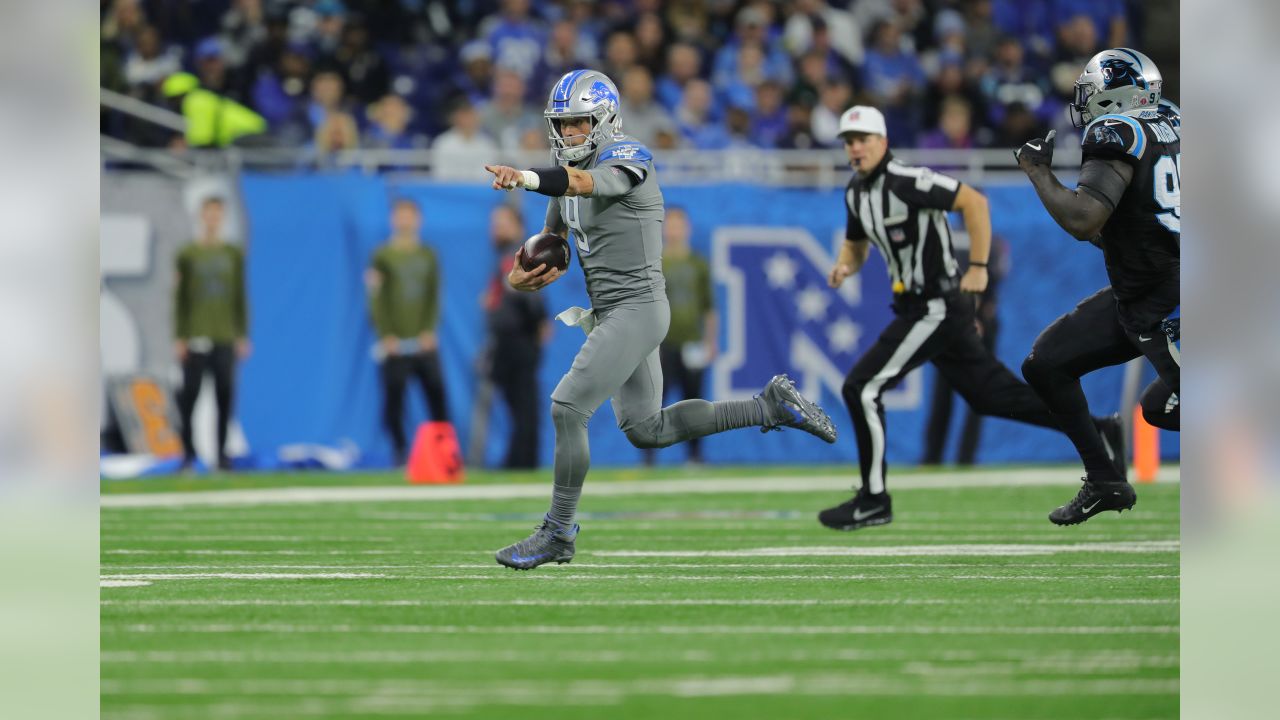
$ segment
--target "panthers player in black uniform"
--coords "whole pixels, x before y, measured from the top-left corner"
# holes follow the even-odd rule
[[[1082,146],[1083,161],[1077,189],[1066,189],[1050,171],[1054,133],[1027,142],[1014,153],[1051,216],[1067,233],[1102,248],[1111,285],[1088,297],[1042,332],[1023,364],[1023,375],[1043,398],[1079,452],[1088,475],[1075,499],[1051,512],[1049,520],[1060,525],[1078,524],[1103,511],[1129,509],[1136,503],[1136,491],[1109,460],[1094,425],[1078,378],[1099,368],[1120,364],[1142,355],[1155,367],[1160,379],[1144,395],[1144,415],[1155,424],[1177,430],[1176,410],[1180,371],[1174,324],[1166,320],[1179,305],[1180,201],[1180,141],[1178,125],[1169,113],[1159,111],[1162,78],[1154,63],[1142,53],[1118,47],[1092,57],[1078,81],[1071,109],[1077,127],[1084,127]],[[1167,401],[1156,411],[1161,397]]]

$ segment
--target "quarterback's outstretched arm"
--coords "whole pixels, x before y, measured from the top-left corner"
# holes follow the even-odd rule
[[[1056,223],[1078,240],[1091,241],[1098,236],[1133,177],[1133,168],[1124,162],[1117,160],[1089,158],[1082,167],[1078,187],[1074,190],[1066,188],[1056,177],[1050,169],[1055,131],[1051,131],[1046,138],[1029,141],[1015,152],[1020,168],[1027,174],[1044,206]]]

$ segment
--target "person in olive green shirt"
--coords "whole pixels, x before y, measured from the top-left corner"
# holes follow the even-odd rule
[[[192,415],[205,373],[213,372],[218,416],[218,467],[227,471],[232,466],[226,452],[226,442],[233,405],[236,359],[248,356],[251,347],[247,337],[247,306],[244,279],[244,257],[241,248],[223,241],[224,200],[210,196],[201,205],[201,235],[196,241],[180,251],[176,263],[176,286],[174,308],[175,352],[182,366],[183,384],[178,400],[181,417],[185,468],[195,461],[191,424]]]
[[[679,387],[682,399],[702,398],[705,369],[717,356],[718,316],[715,309],[710,269],[706,260],[691,250],[689,243],[691,228],[687,213],[680,207],[668,206],[663,226],[664,246],[662,265],[671,316],[669,330],[659,349],[663,377],[667,382],[663,395],[674,386]],[[702,462],[700,441],[696,438],[689,441],[689,461],[696,464]],[[644,450],[645,464],[652,464],[654,450]]]
[[[407,442],[403,419],[403,403],[408,379],[412,375],[421,383],[433,420],[447,421],[446,401],[438,350],[437,330],[440,307],[440,280],[439,265],[435,251],[421,242],[422,213],[416,202],[402,198],[393,204],[391,215],[392,236],[374,254],[366,274],[372,319],[379,341],[384,398],[384,423],[392,442],[397,465],[403,465],[406,459]]]

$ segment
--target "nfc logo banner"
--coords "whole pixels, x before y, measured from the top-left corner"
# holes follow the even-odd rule
[[[721,400],[751,398],[775,373],[788,372],[806,396],[819,397],[823,388],[839,398],[844,377],[892,318],[890,284],[883,259],[873,252],[864,267],[838,290],[829,289],[826,281],[843,239],[843,228],[835,232],[827,250],[806,229],[794,227],[731,226],[719,228],[712,237],[712,273],[725,288],[724,316],[726,347],[712,367],[713,397]],[[909,374],[900,386],[884,395],[885,409],[914,409],[920,406],[923,381],[918,370]]]

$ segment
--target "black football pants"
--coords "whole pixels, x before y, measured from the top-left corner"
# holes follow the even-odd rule
[[[234,344],[228,343],[215,343],[208,352],[188,352],[182,363],[183,385],[178,397],[178,403],[182,426],[182,437],[185,461],[192,461],[196,458],[192,430],[192,417],[205,374],[211,371],[213,375],[217,412],[217,450],[219,463],[226,460],[225,452],[229,423],[233,409],[235,370],[236,357]]]
[[[843,396],[853,421],[858,447],[863,490],[872,493],[884,493],[887,468],[883,393],[897,385],[910,371],[931,360],[942,376],[966,401],[973,411],[982,415],[996,416],[1054,429],[1058,427],[1045,404],[1030,387],[1023,383],[986,348],[976,330],[972,296],[954,293],[938,298],[900,298],[895,301],[895,318],[847,375],[843,387]]]
[[[1109,286],[1082,301],[1070,312],[1057,319],[1040,334],[1022,366],[1023,375],[1046,402],[1077,450],[1091,478],[1118,479],[1093,423],[1079,378],[1097,369],[1121,364],[1145,355],[1160,377],[1143,395],[1144,416],[1155,426],[1178,429],[1177,409],[1180,373],[1178,350],[1172,339],[1160,329],[1160,322],[1177,307],[1176,277],[1172,287],[1145,300],[1120,306]]]
[[[397,464],[403,464],[407,457],[407,443],[403,417],[404,400],[408,379],[412,376],[418,379],[422,387],[432,419],[439,421],[447,420],[446,401],[438,352],[434,351],[403,355],[388,355],[382,363],[382,377],[384,389],[384,424],[391,438]]]

